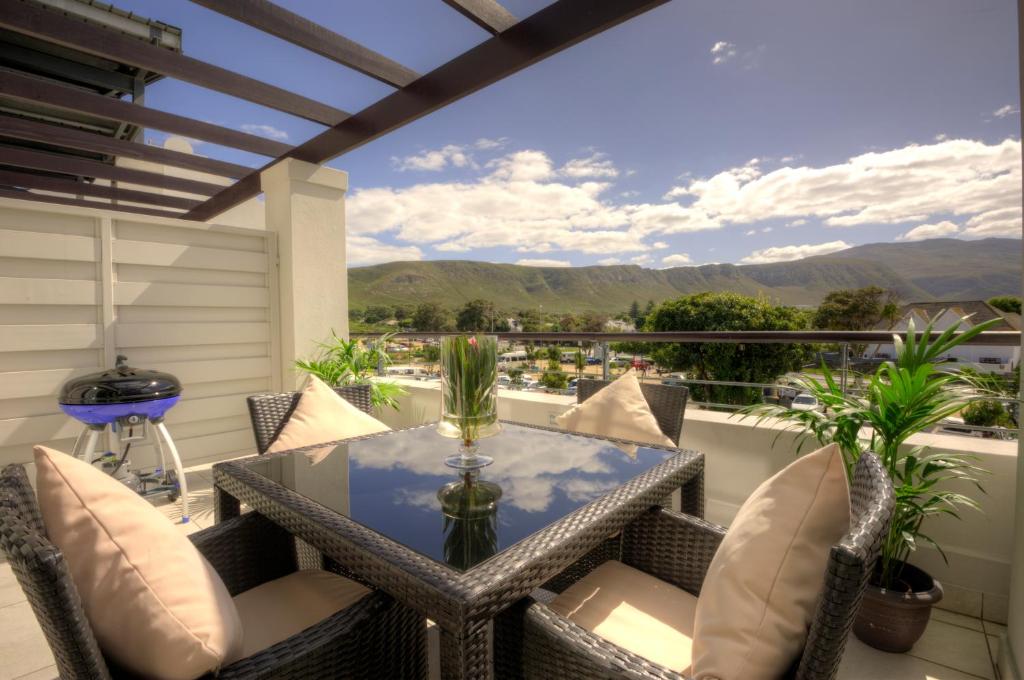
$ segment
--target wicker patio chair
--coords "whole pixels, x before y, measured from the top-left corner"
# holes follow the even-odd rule
[[[668,437],[678,446],[679,445],[689,390],[684,386],[676,386],[648,383],[641,383],[641,390],[663,433]],[[577,402],[582,403],[612,382],[610,381],[591,379],[584,379],[577,382]]]
[[[800,680],[830,680],[835,677],[847,639],[892,512],[894,501],[893,486],[877,456],[865,453],[855,467],[851,488],[852,523],[850,532],[831,550],[822,591],[802,654],[787,676]],[[547,604],[555,595],[549,591],[539,591],[499,617],[495,637],[497,662],[503,670],[502,678],[612,678],[682,680],[686,677],[609,642],[555,613]],[[560,592],[607,559],[615,559],[698,596],[707,570],[726,530],[697,518],[661,508],[654,508],[625,529],[619,545],[609,542],[568,570],[572,577],[556,579],[545,587]]]
[[[376,591],[347,608],[269,648],[219,669],[217,680],[276,678],[385,678],[426,677],[425,618]],[[8,465],[0,475],[0,545],[28,599],[54,655],[61,679],[96,680],[127,676],[104,657],[92,631],[62,552],[47,539],[38,505],[22,465]],[[256,512],[251,512],[188,536],[222,578],[232,596],[296,570],[294,541],[286,531]]]
[[[261,455],[267,450],[280,433],[299,402],[301,392],[288,392],[273,394],[260,394],[247,397],[247,403],[258,451]],[[364,412],[372,415],[371,387],[368,383],[333,388],[338,394]]]

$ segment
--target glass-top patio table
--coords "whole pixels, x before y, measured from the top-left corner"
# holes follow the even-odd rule
[[[439,436],[433,424],[215,465],[215,506],[218,520],[237,515],[241,501],[288,529],[350,575],[390,595],[435,621],[441,629],[442,678],[493,677],[488,625],[497,614],[592,551],[653,505],[657,505],[681,487],[683,512],[703,514],[703,456],[699,453],[630,443],[506,422],[498,435],[480,441],[480,451],[494,458],[494,464],[481,470],[480,479],[495,483],[503,492],[494,511],[470,517],[440,503],[437,493],[445,484],[460,479],[457,472],[445,466],[444,458],[457,450],[457,441]]]

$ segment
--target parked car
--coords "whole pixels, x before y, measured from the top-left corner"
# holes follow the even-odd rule
[[[805,411],[820,410],[821,406],[816,397],[808,393],[800,393],[793,400],[791,406],[792,410]]]
[[[687,385],[685,373],[672,373],[663,377],[660,384],[672,386],[685,386]]]

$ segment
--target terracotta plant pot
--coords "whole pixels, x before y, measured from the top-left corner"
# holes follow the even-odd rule
[[[858,639],[879,650],[898,653],[909,651],[923,634],[930,618],[931,608],[943,599],[943,591],[939,582],[917,567],[905,564],[897,588],[886,589],[876,585],[878,573],[867,586],[853,630]]]

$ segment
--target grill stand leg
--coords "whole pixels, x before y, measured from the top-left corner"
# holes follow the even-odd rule
[[[154,423],[159,436],[162,436],[167,445],[169,451],[174,465],[178,480],[182,505],[182,523],[189,523],[189,514],[187,482],[179,454],[174,443],[169,434],[163,421]]]
[[[93,455],[100,436],[101,430],[99,430],[89,427],[84,451],[79,456],[80,459],[90,464],[93,462]]]
[[[166,479],[167,473],[167,467],[165,450],[162,444],[160,437],[156,432],[154,427],[151,431],[152,439],[159,458],[161,475]]]

